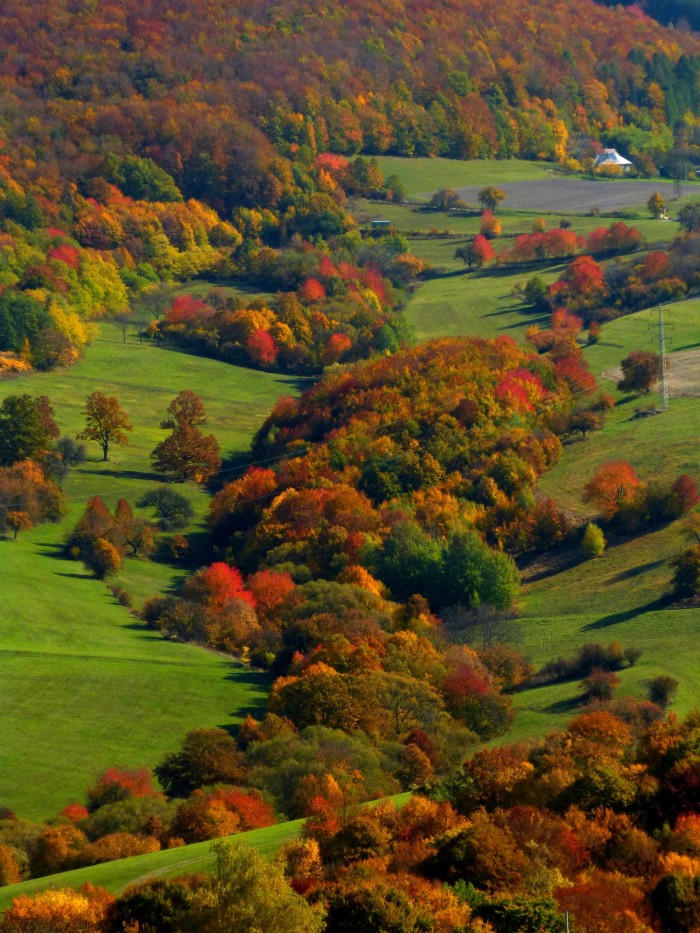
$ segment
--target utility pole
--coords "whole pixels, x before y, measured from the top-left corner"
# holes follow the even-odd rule
[[[666,324],[664,318],[664,310],[661,306],[658,310],[659,315],[657,327],[658,327],[658,334],[657,338],[659,346],[659,353],[661,360],[660,384],[661,404],[662,411],[669,410],[668,365],[668,358],[666,348]]]
[[[566,921],[566,933],[569,933],[569,914],[567,910],[566,913],[565,917]]]

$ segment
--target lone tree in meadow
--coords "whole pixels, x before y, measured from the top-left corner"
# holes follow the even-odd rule
[[[484,210],[495,212],[497,206],[507,197],[506,192],[499,188],[492,186],[487,186],[479,191],[477,197]]]
[[[108,396],[101,392],[93,392],[87,397],[84,411],[86,419],[86,427],[78,436],[78,440],[93,440],[99,444],[103,452],[103,461],[108,461],[109,445],[114,444],[125,446],[128,442],[127,432],[132,432],[133,426],[129,420],[127,413],[122,409],[116,396]]]
[[[186,496],[168,486],[160,486],[147,491],[136,504],[140,507],[150,507],[155,510],[160,528],[165,531],[179,530],[187,525],[193,516],[193,509]]]
[[[168,408],[169,416],[161,424],[162,429],[171,429],[171,434],[156,447],[151,455],[154,470],[161,473],[174,475],[176,479],[205,483],[221,467],[220,448],[214,435],[204,435],[198,427],[207,421],[203,405],[198,395],[190,390],[183,390],[173,401]]]
[[[632,352],[620,362],[623,377],[617,384],[618,390],[637,394],[648,393],[660,378],[661,370],[661,359],[660,355],[651,351],[639,350]]]
[[[600,509],[606,519],[612,518],[621,508],[623,500],[632,498],[640,484],[639,480],[632,466],[627,461],[609,461],[600,465],[593,476],[584,487],[583,498],[584,502],[592,503]]]
[[[665,216],[667,208],[666,203],[661,194],[657,191],[652,194],[647,203],[648,208],[653,218],[658,219]]]
[[[486,263],[492,261],[495,256],[493,248],[485,236],[479,234],[470,241],[457,249],[455,252],[455,258],[462,259],[470,269],[474,266],[480,267]]]

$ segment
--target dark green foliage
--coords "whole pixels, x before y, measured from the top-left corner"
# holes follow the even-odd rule
[[[384,545],[375,557],[377,574],[398,599],[406,599],[416,593],[424,594],[435,609],[458,604],[473,608],[483,603],[501,609],[510,607],[516,598],[519,587],[519,574],[513,561],[508,555],[490,549],[479,536],[471,532],[453,535],[447,543],[433,539],[412,522],[405,522],[396,526],[385,540]]]
[[[694,231],[700,228],[700,204],[695,203],[691,204],[685,204],[681,209],[679,213],[679,220],[684,229],[688,231]]]
[[[696,928],[697,920],[700,913],[700,876],[693,877],[689,876],[672,874],[661,878],[651,894],[651,900],[654,910],[661,922],[663,929],[677,933],[689,933]]]
[[[106,799],[104,795],[97,801],[99,805],[88,817],[80,821],[79,827],[92,841],[109,834],[120,832],[133,834],[150,835],[157,826],[167,826],[172,818],[173,805],[159,796],[129,797],[111,802],[100,802]],[[116,793],[119,789],[115,787],[111,789]]]
[[[326,924],[326,933],[388,933],[420,933],[431,928],[429,914],[411,901],[407,894],[399,889],[388,885],[378,885],[336,892],[330,899]]]
[[[681,553],[670,562],[674,569],[673,584],[674,592],[680,597],[691,597],[700,592],[700,545],[696,545]]]
[[[548,306],[546,298],[548,288],[547,284],[543,278],[539,276],[535,276],[529,279],[524,288],[524,297],[528,304],[539,310],[545,310]]]
[[[44,215],[38,200],[32,193],[22,193],[8,186],[3,193],[4,197],[0,205],[0,215],[30,230],[35,230],[45,225]]]
[[[138,929],[142,933],[178,933],[181,929],[181,922],[187,911],[189,896],[196,879],[179,878],[175,879],[156,879],[146,883],[129,887],[119,898],[110,910],[108,932],[119,933],[128,928]]]
[[[138,507],[151,507],[155,510],[159,526],[163,531],[174,531],[183,528],[191,521],[193,514],[192,506],[186,496],[168,486],[161,486],[147,491],[137,502]]]
[[[33,459],[49,450],[54,440],[60,432],[53,418],[53,409],[47,397],[43,396],[35,398],[27,394],[13,396],[7,396],[0,405],[0,467],[5,467],[22,460]]]
[[[560,658],[546,663],[535,676],[534,681],[539,684],[552,683],[566,680],[584,677],[597,670],[610,672],[620,670],[628,664],[632,666],[634,662],[640,656],[632,650],[625,650],[617,643],[612,643],[607,647],[597,643],[588,643],[581,646],[572,658]]]
[[[108,180],[112,181],[126,195],[136,200],[143,200],[155,202],[167,202],[182,201],[182,196],[171,176],[149,158],[127,155],[120,159],[112,154],[107,157],[105,165]]]
[[[34,299],[23,295],[14,295],[8,291],[0,293],[0,351],[21,352],[25,340],[32,342],[49,323],[48,311]]]
[[[170,797],[187,797],[192,791],[203,786],[218,783],[237,783],[241,776],[241,767],[240,758],[235,742],[225,730],[215,728],[191,731],[187,734],[180,752],[170,754],[154,769],[157,778]]]
[[[565,921],[561,911],[553,899],[533,899],[519,896],[514,898],[488,899],[476,908],[476,915],[490,923],[498,933],[565,933]]]
[[[342,782],[351,774],[360,774],[365,787],[372,795],[381,796],[397,791],[398,787],[388,770],[389,759],[374,743],[360,733],[351,735],[321,726],[311,726],[296,734],[291,728],[264,742],[255,742],[248,746],[246,758],[249,769],[248,782],[273,798],[278,809],[292,818],[304,815],[306,809],[296,793],[301,781],[309,774],[321,776],[329,771]]]
[[[648,681],[648,694],[651,702],[663,708],[667,707],[671,702],[679,686],[679,681],[675,678],[669,675],[660,675]]]

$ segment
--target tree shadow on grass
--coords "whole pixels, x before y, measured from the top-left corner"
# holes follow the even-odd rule
[[[693,349],[700,348],[700,340],[699,342],[684,345],[673,348],[675,353],[680,351]]]
[[[655,569],[665,564],[666,560],[662,558],[658,560],[649,562],[629,569],[621,572],[609,578],[606,583],[615,583],[635,578],[645,573],[650,570]]]
[[[165,638],[158,632],[148,628],[144,622],[134,621],[126,624],[122,627],[128,630],[137,632],[143,639],[150,641],[157,641],[162,642]],[[114,605],[121,605],[115,600]]]
[[[249,697],[248,702],[230,712],[231,716],[241,720],[250,715],[258,719],[264,716],[267,706],[267,697],[272,679],[267,672],[249,670],[232,664],[224,679],[239,685],[245,685],[258,688],[262,694],[256,698]],[[239,724],[228,722],[219,726],[235,739],[238,735]]]
[[[546,315],[535,317],[523,313],[521,314],[522,320],[516,321],[506,325],[499,329],[505,330],[510,329],[516,329],[521,327],[525,324],[548,325],[550,318]]]
[[[673,602],[673,597],[669,595],[665,595],[644,605],[632,608],[632,609],[602,617],[602,618],[585,626],[585,630],[595,630],[609,627],[616,624],[626,622],[650,612],[661,610]]]
[[[566,699],[558,701],[544,708],[543,711],[549,714],[561,714],[565,713],[570,714],[580,709],[580,700],[576,697],[571,697]]]
[[[82,472],[88,475],[95,475],[113,477],[121,479],[132,479],[152,482],[161,484],[167,482],[167,478],[160,474],[152,472],[133,470],[104,469],[100,470],[87,470],[83,469]]]
[[[44,555],[58,558],[65,557],[64,546],[61,544],[54,542],[38,541],[35,546],[43,551]]]

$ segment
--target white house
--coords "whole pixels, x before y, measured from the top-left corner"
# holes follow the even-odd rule
[[[624,172],[628,172],[633,163],[622,156],[615,149],[605,148],[595,158],[594,166],[597,168],[602,165],[616,165],[621,167]]]

